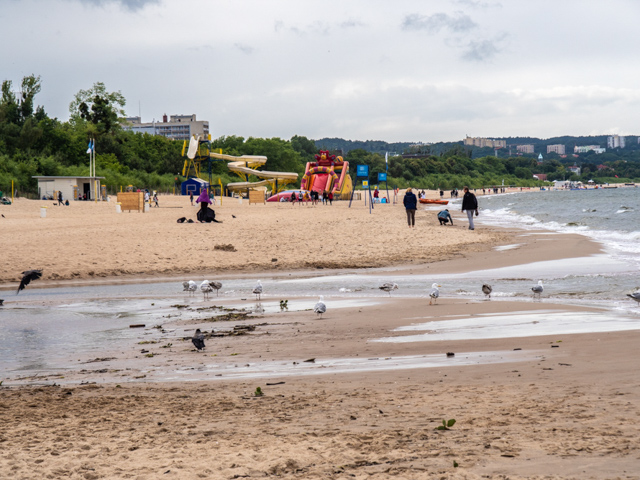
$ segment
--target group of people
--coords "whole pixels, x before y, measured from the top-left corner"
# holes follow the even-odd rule
[[[466,185],[463,189],[464,193],[461,211],[467,213],[469,224],[469,230],[474,230],[475,228],[473,219],[474,215],[478,217],[478,204],[476,196],[475,196]],[[417,207],[418,199],[410,187],[406,191],[403,201],[406,211],[408,224],[409,228],[415,228],[415,214]],[[453,224],[453,220],[448,209],[444,209],[437,214],[437,217],[441,225]]]
[[[146,204],[147,203],[151,206],[150,198],[150,194],[148,190],[145,190],[144,196],[144,200]],[[154,192],[153,197],[153,201],[155,205],[155,207],[159,208],[159,204],[157,192]]]
[[[297,195],[295,191],[291,193],[289,200],[292,204],[297,202],[300,204],[311,201],[313,205],[317,205],[320,200],[320,195],[318,191],[313,191],[309,192],[305,191],[298,194]],[[322,203],[331,205],[334,197],[332,192],[322,191]],[[283,196],[280,201],[287,201],[287,197]]]

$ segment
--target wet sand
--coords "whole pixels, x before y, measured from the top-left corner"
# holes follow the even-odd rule
[[[597,309],[529,301],[522,302],[443,298],[430,307],[427,298],[390,297],[383,292],[373,305],[331,309],[320,319],[308,310],[260,314],[221,322],[204,321],[204,317],[167,319],[160,329],[141,329],[138,341],[119,351],[104,351],[102,358],[79,358],[77,367],[64,372],[12,373],[0,390],[0,477],[25,478],[226,478],[579,479],[638,479],[640,387],[637,377],[639,331],[398,343],[371,342],[378,338],[411,334],[392,330],[412,323],[495,313],[538,312],[542,321],[548,310],[597,313]],[[312,243],[314,249],[279,253],[277,269],[262,257],[275,246],[264,240],[253,252],[248,269],[308,275],[315,262],[320,247],[348,256],[345,267],[382,256],[386,261],[370,265],[409,275],[422,272],[463,272],[558,258],[579,258],[599,252],[599,247],[578,236],[519,236],[520,232],[466,231],[466,226],[438,227],[426,221],[436,214],[425,212],[415,234],[404,225],[400,207],[386,206],[370,216],[363,206],[351,222],[326,214],[325,222],[337,221],[337,231],[358,227],[345,243],[355,247],[339,250],[337,244]],[[276,220],[290,226],[297,224],[286,209],[314,210],[310,207],[244,205],[236,212],[230,205],[226,215],[249,216],[265,229]],[[361,367],[353,373],[335,373],[329,365],[334,360],[381,364],[410,356],[437,360],[436,365],[388,370]],[[104,234],[103,253],[113,263],[122,261],[117,250],[107,250],[127,229],[149,231],[124,218],[151,214],[115,214],[111,222],[123,222]],[[256,326],[245,335],[207,338],[205,352],[196,352],[187,339],[198,326],[207,332],[233,329],[236,324]],[[87,271],[84,259],[62,254],[49,260],[60,271],[77,271],[86,279],[111,272],[112,267]],[[283,375],[234,377],[230,372],[254,369],[262,364],[281,364]],[[169,253],[150,266],[167,275],[175,270],[178,249],[168,244]],[[504,362],[463,365],[472,352],[505,356]],[[128,262],[163,251],[161,242],[123,254]],[[201,241],[220,225],[180,225]],[[355,248],[366,233],[392,247]],[[2,268],[15,268],[27,259],[16,246]],[[35,246],[32,228],[40,219],[22,227],[23,241]],[[435,430],[444,418],[457,420],[449,431]],[[218,231],[212,242],[232,242],[230,234]],[[492,250],[497,243],[521,245],[513,250]],[[295,375],[296,367],[325,371]],[[309,228],[284,236],[302,239]],[[159,222],[154,229],[177,232]],[[207,262],[196,271],[206,275]],[[60,281],[48,276],[43,283]],[[171,376],[184,381],[165,381]],[[255,395],[258,386],[265,395]]]

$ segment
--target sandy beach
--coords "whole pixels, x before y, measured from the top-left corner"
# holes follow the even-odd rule
[[[640,384],[636,375],[638,330],[576,334],[541,334],[493,338],[440,339],[402,343],[378,341],[408,335],[394,329],[418,322],[438,322],[474,316],[537,314],[541,322],[559,312],[575,316],[609,314],[598,308],[544,301],[444,297],[430,307],[426,295],[411,297],[374,291],[360,304],[345,303],[319,318],[308,308],[275,311],[269,307],[277,298],[263,300],[264,310],[215,322],[208,304],[235,311],[245,292],[206,301],[181,297],[163,323],[140,329],[135,340],[116,350],[68,353],[78,364],[66,370],[3,372],[0,398],[0,478],[48,478],[155,478],[508,479],[640,479]],[[251,279],[256,271],[266,278],[290,274],[296,279],[339,273],[413,275],[467,272],[553,259],[582,258],[601,252],[600,246],[579,235],[518,236],[520,232],[485,228],[468,231],[465,218],[453,208],[455,227],[439,227],[434,209],[417,212],[415,229],[408,229],[402,205],[377,205],[371,215],[363,203],[335,202],[333,206],[251,205],[226,198],[214,208],[222,224],[177,224],[177,217],[195,218],[196,209],[184,197],[160,197],[160,207],[147,213],[116,213],[113,203],[49,206],[46,218],[40,218],[40,201],[19,200],[10,209],[2,208],[2,296],[8,301],[23,269],[42,268],[45,275],[28,289],[82,284],[171,280],[179,284],[184,276]],[[188,339],[196,327],[207,333],[206,350],[197,353]],[[443,420],[456,419],[450,430],[436,430]],[[518,248],[496,251],[495,246],[518,242]],[[215,249],[215,245],[233,245],[234,251]],[[292,306],[310,299],[289,297]],[[245,334],[232,334],[234,327],[247,328]]]

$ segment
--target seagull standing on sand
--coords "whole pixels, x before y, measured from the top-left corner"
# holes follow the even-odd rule
[[[253,294],[255,294],[257,298],[257,300],[260,300],[261,295],[263,292],[263,287],[260,280],[258,280],[253,290]]]
[[[543,286],[543,282],[540,280],[537,285],[531,288],[533,295],[534,299],[535,298],[536,294],[540,300],[541,298],[541,294],[542,294],[544,290]]]
[[[430,293],[429,292],[430,300],[429,305],[432,305],[432,300],[435,304],[439,296],[439,287],[442,287],[436,283],[433,283],[432,286]]]
[[[23,290],[32,280],[36,280],[41,278],[42,274],[42,270],[29,270],[22,272],[23,276],[20,283],[16,294],[19,294],[21,290]]]
[[[192,338],[192,342],[198,351],[203,350],[205,347],[204,339],[204,335],[202,334],[200,329],[196,329],[194,336]]]
[[[391,291],[396,290],[398,289],[398,285],[395,283],[389,282],[385,282],[378,288],[384,291],[389,293],[389,297],[391,293]]]
[[[326,305],[323,300],[324,300],[324,296],[320,296],[318,301],[314,307],[314,312],[321,317],[326,311]]]
[[[213,288],[208,280],[204,280],[200,285],[200,289],[203,293],[205,301],[206,300],[207,300],[209,295],[213,290]]]
[[[216,290],[216,293],[218,297],[219,295],[219,291],[222,287],[222,284],[219,282],[213,281],[215,282],[210,282],[210,286],[214,289]]]
[[[184,281],[183,284],[183,291],[189,292],[190,296],[191,295],[197,290],[197,286],[196,282],[192,281]]]
[[[482,287],[482,291],[490,300],[490,296],[492,292],[492,288],[491,286],[487,284],[483,284]]]
[[[638,301],[638,306],[640,306],[640,291],[638,291],[631,294],[627,294],[627,296],[636,301],[637,303]]]

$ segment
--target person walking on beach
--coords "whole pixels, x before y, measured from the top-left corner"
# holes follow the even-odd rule
[[[478,215],[478,203],[475,195],[468,190],[470,189],[466,186],[463,188],[464,194],[462,201],[462,212],[466,211],[469,221],[469,229],[474,231],[473,214]]]
[[[63,205],[63,196],[61,191],[58,191],[58,206]]]
[[[190,201],[192,206],[194,205],[193,200],[194,202],[194,196],[192,192],[190,195]]]
[[[330,191],[328,194],[328,196],[329,204],[332,205],[333,195],[334,194]]]
[[[158,208],[159,208],[158,199],[157,193],[154,193],[153,200],[155,204],[155,207]]]
[[[408,224],[409,228],[415,228],[415,213],[417,209],[417,199],[411,188],[407,188],[405,195],[403,199],[403,204],[406,210]]]

